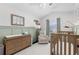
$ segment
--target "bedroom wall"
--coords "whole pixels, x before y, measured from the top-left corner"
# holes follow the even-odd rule
[[[36,41],[36,34],[35,36],[36,32],[36,27],[37,27],[34,22],[33,20],[35,19],[39,19],[30,13],[26,12],[25,13],[20,10],[16,10],[18,9],[11,7],[13,6],[9,6],[5,4],[1,4],[0,2],[0,42],[1,44],[3,40],[2,39],[5,35],[13,35],[20,34],[23,32],[21,31],[25,32],[29,32],[32,36],[32,43]],[[11,24],[11,14],[14,14],[25,17],[25,26],[21,28],[18,28],[18,26],[14,28],[13,34],[12,34],[11,27],[12,27]],[[22,30],[23,29],[24,29],[26,30]]]
[[[0,26],[11,26],[11,14],[14,14],[19,15],[25,17],[25,27],[35,27],[36,26],[34,22],[32,21],[35,19],[39,19],[37,18],[33,15],[32,14],[27,12],[23,12],[14,8],[12,8],[12,7],[5,4],[0,4]]]
[[[0,26],[0,44],[3,43],[3,39],[5,36],[12,35],[16,35],[24,33],[28,32],[26,33],[29,34],[30,34],[32,39],[31,41],[33,41],[30,43],[33,43],[37,41],[36,36],[36,28],[32,27],[21,27],[9,26]]]
[[[75,18],[74,26],[73,27],[75,34],[79,35],[79,4],[78,4],[75,9],[75,13],[74,11],[76,17]]]
[[[55,23],[57,21],[55,20],[59,17],[61,20],[61,30],[64,31],[64,30],[67,31],[72,31],[72,28],[67,29],[63,27],[66,25],[70,26],[71,28],[73,25],[76,21],[75,22],[75,17],[74,12],[52,12],[52,13],[48,15],[42,19],[41,20],[42,33],[43,31],[45,35],[46,33],[46,21],[47,19],[51,20],[49,21],[54,20]],[[52,21],[52,23],[53,23],[53,22]]]

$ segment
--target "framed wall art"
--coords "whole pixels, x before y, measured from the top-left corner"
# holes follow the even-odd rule
[[[24,26],[24,22],[25,20],[23,16],[22,16],[11,14],[11,25],[23,26]]]

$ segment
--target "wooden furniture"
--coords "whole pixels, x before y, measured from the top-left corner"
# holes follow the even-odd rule
[[[57,33],[66,34],[74,34],[74,32],[72,31],[60,31]]]
[[[79,54],[79,38],[77,41],[77,46],[78,56]]]
[[[31,35],[23,35],[19,36],[15,36],[6,38],[5,36],[4,43],[4,54],[8,55],[13,54],[21,50],[30,46],[31,46]]]
[[[74,54],[74,55],[78,53],[77,48],[77,40],[79,37],[79,35],[67,34],[56,33],[52,33],[51,36],[50,49],[50,54],[53,55],[64,55],[62,54],[66,55],[68,52],[69,55]],[[70,48],[74,47],[73,48],[73,49]],[[63,51],[64,49],[64,53]],[[73,50],[73,54],[72,52]],[[63,43],[64,43],[64,44],[63,45]],[[67,49],[67,47],[68,47],[68,48]],[[67,50],[68,50],[68,51],[67,52]],[[71,52],[71,50],[72,50],[72,51]]]

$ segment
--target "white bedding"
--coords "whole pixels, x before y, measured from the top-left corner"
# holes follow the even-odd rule
[[[16,36],[22,36],[22,34],[17,34],[19,35],[13,35],[6,36],[4,37],[8,38]]]

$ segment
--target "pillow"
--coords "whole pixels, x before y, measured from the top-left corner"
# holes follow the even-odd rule
[[[25,35],[28,35],[30,33],[27,32],[25,32],[21,34]]]

